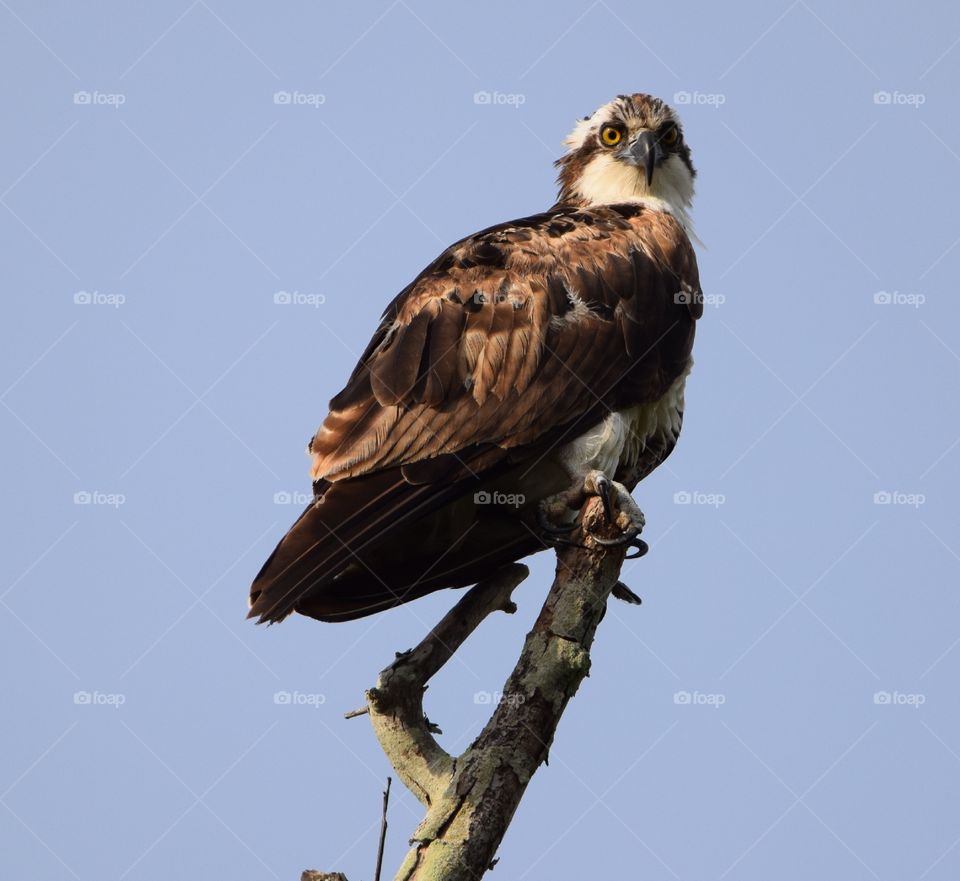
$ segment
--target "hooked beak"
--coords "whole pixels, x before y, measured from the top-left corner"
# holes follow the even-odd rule
[[[644,168],[647,187],[651,186],[655,168],[663,158],[664,154],[655,133],[651,131],[641,131],[631,145],[626,150],[623,158],[632,165]]]

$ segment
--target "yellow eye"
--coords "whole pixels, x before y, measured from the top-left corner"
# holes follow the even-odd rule
[[[674,146],[679,141],[679,132],[676,126],[671,125],[661,134],[660,139],[662,144],[668,147]]]
[[[622,134],[621,130],[611,125],[607,125],[602,128],[600,134],[601,141],[608,146],[616,146],[622,139]]]

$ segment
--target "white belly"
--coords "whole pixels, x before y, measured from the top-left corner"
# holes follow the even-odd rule
[[[679,435],[683,411],[685,381],[693,362],[658,401],[651,404],[639,405],[611,413],[600,423],[560,449],[560,459],[573,480],[582,477],[592,470],[600,470],[612,479],[621,465],[630,466],[636,463],[652,440],[666,434],[673,443]]]

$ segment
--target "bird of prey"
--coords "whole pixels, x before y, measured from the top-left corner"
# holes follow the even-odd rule
[[[601,495],[608,517],[627,518],[621,540],[645,549],[637,537],[644,519],[628,493],[672,452],[680,431],[695,327],[703,304],[689,218],[695,172],[679,118],[664,101],[644,93],[619,96],[577,122],[558,161],[558,201],[547,211],[487,228],[449,246],[388,304],[375,334],[310,444],[314,498],[263,566],[250,589],[250,617],[277,622],[295,611],[322,621],[347,621],[404,603],[441,588],[464,587],[489,576],[503,566],[567,538],[588,495]]]

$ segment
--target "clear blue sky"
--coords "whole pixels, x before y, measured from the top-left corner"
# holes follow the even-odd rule
[[[957,328],[960,10],[955,4],[780,2],[770,4],[490,3],[482,7],[409,0],[375,4],[81,3],[0,1],[3,279],[2,372],[5,550],[2,560],[3,729],[0,733],[0,877],[41,879],[296,878],[303,867],[344,870],[353,881],[372,877],[380,794],[388,768],[364,719],[342,720],[396,650],[411,647],[457,598],[446,592],[369,620],[331,627],[300,618],[266,630],[244,621],[247,585],[310,491],[303,449],[391,297],[446,244],[479,228],[548,207],[554,196],[552,161],[573,121],[620,92],[649,91],[679,105],[699,173],[695,215],[703,289],[713,300],[700,325],[683,437],[672,459],[638,489],[652,552],[624,570],[643,607],[612,603],[596,643],[593,673],[565,714],[548,766],[537,773],[503,846],[497,874],[513,879],[955,879],[960,873],[960,720],[955,695],[960,666],[958,485],[960,338]],[[514,660],[553,573],[545,553],[518,594],[520,613],[488,621],[432,686],[426,706],[453,751],[471,742]],[[395,869],[421,812],[414,798],[395,787],[386,865]]]

